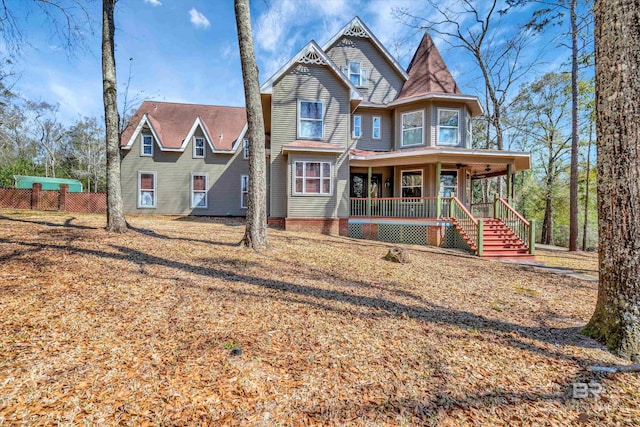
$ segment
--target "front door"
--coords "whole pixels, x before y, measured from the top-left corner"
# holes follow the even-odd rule
[[[371,198],[378,198],[382,197],[382,174],[372,174],[371,178],[371,182],[367,185],[367,174],[361,173],[352,173],[350,181],[350,197],[355,198],[368,198],[368,191],[371,191]]]

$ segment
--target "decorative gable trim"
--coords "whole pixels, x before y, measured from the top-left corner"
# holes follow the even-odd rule
[[[350,22],[347,26],[349,27],[344,33],[345,36],[348,36],[364,38],[370,38],[369,32],[361,25],[361,21],[357,18]]]
[[[127,142],[128,143],[120,148],[124,150],[129,150],[132,146],[136,139],[140,134],[145,124],[149,127],[154,139],[160,150],[165,151],[162,146],[162,143],[154,127],[149,119],[148,115],[145,113],[141,119],[135,130]]]
[[[297,61],[298,63],[307,64],[320,65],[325,66],[329,65],[324,60],[320,54],[311,44],[306,53]]]
[[[335,76],[345,84],[350,90],[350,100],[362,101],[363,97],[353,84],[340,70],[319,46],[314,40],[311,40],[268,80],[260,88],[261,94],[272,94],[273,88],[273,84],[289,70],[296,63],[313,64],[326,66],[334,72]]]
[[[406,81],[409,77],[407,73],[398,62],[390,53],[358,16],[356,16],[340,30],[322,47],[325,52],[338,41],[341,37],[346,36],[364,38],[370,39],[374,45],[383,55],[401,77]]]

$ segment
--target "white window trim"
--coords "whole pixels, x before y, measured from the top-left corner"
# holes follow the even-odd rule
[[[140,156],[148,157],[152,157],[153,156],[154,148],[154,138],[152,134],[147,134],[143,133],[141,134],[140,149]],[[144,146],[145,146],[144,142],[146,137],[150,137],[151,139],[151,153],[149,154],[144,153]]]
[[[205,158],[206,156],[206,139],[203,137],[194,137],[193,140],[193,158]],[[202,143],[203,155],[201,156],[196,154],[196,149],[197,141],[201,139]]]
[[[306,196],[325,197],[333,196],[334,179],[333,175],[334,171],[334,166],[332,162],[319,160],[297,160],[293,161],[292,168],[292,173],[293,177],[292,182],[292,194],[298,196]],[[322,183],[324,179],[328,179],[322,177],[322,164],[324,163],[329,164],[330,171],[329,175],[330,189],[330,193],[311,193],[305,191],[306,187],[306,163],[321,163],[320,178],[320,189],[322,192]],[[303,192],[297,192],[296,190],[296,163],[303,163]]]
[[[137,209],[155,209],[157,205],[157,194],[158,196],[157,187],[158,187],[157,180],[157,172],[153,171],[138,171],[137,186]],[[142,191],[141,186],[141,175],[153,175],[153,205],[149,206],[145,206],[141,205],[141,195]]]
[[[191,172],[190,179],[190,191],[189,195],[190,199],[190,209],[204,209],[208,208],[208,173],[195,172]],[[205,191],[204,189],[205,199],[204,198],[205,203],[204,206],[194,206],[193,199],[194,190],[193,185],[193,180],[194,176],[205,176]]]
[[[381,134],[382,126],[382,121],[381,116],[373,116],[372,121],[372,139],[376,139],[377,140],[382,139],[382,132]],[[378,119],[379,124],[378,131],[378,137],[375,136],[375,120]]]
[[[244,200],[243,196],[246,192],[247,196],[247,200],[248,202],[249,184],[249,176],[247,175],[241,175],[240,196],[240,205],[241,209],[247,209],[248,206],[243,204],[243,200]],[[245,192],[243,189],[243,184],[245,177],[247,181],[247,188]]]
[[[325,109],[324,102],[318,100],[300,99],[299,98],[297,108],[297,139],[318,140],[324,140],[324,123]],[[320,120],[322,124],[321,128],[322,130],[322,134],[320,138],[315,138],[303,137],[300,135],[301,123],[301,102],[318,103],[322,105],[322,117]],[[303,119],[306,120],[316,121],[319,119]]]
[[[424,138],[425,136],[424,132],[425,126],[425,111],[421,109],[418,110],[408,111],[401,114],[400,133],[401,131],[401,147],[410,147],[417,146],[425,144]],[[404,145],[404,131],[407,130],[418,129],[418,127],[411,128],[405,129],[403,127],[403,120],[405,115],[413,114],[417,113],[422,113],[421,136],[421,144],[414,144]]]
[[[368,87],[367,75],[366,70],[363,69],[362,62],[358,61],[348,61],[347,66],[343,67],[343,73],[349,81],[353,84],[350,78],[351,74],[351,70],[350,65],[352,63],[358,63],[360,70],[359,76],[360,74],[360,84],[354,86],[358,88],[364,88]]]
[[[354,115],[353,118],[353,127],[352,136],[354,139],[358,139],[362,137],[362,116],[360,115]],[[359,127],[358,125],[359,135],[356,135],[356,118],[358,118],[360,122],[360,123]]]
[[[244,159],[248,159],[249,157],[249,141],[246,137],[244,140],[243,138],[243,157]]]
[[[404,197],[402,194],[402,189],[405,188],[414,188],[415,186],[408,187],[404,186],[403,185],[402,178],[404,173],[407,172],[420,172],[421,180],[421,186],[420,184],[421,192],[421,196],[419,197],[424,197],[425,192],[424,191],[424,171],[421,169],[408,169],[404,170],[401,170],[400,177],[400,197]],[[416,197],[411,197],[414,198]]]
[[[442,108],[437,108],[437,116],[436,143],[437,145],[456,146],[460,144],[460,109]],[[456,112],[458,116],[458,127],[448,126],[440,126],[440,112]],[[440,134],[439,132],[441,127],[445,129],[451,129],[456,128],[456,139],[454,143],[444,142],[440,142]]]

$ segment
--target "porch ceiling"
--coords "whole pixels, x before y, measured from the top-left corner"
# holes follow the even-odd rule
[[[491,150],[429,147],[430,148],[412,149],[389,152],[367,152],[353,149],[350,153],[350,165],[366,167],[383,166],[397,166],[434,163],[450,164],[460,167],[469,167],[472,174],[479,178],[506,174],[508,164],[512,164],[512,172],[530,169],[530,154],[526,152]]]

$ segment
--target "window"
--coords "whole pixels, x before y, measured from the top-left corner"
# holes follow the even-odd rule
[[[242,175],[241,178],[241,208],[247,208],[248,204],[249,183],[249,179],[248,175]]]
[[[191,208],[207,208],[207,187],[208,175],[200,173],[191,173]]]
[[[331,162],[314,162],[296,161],[294,166],[295,168],[294,172],[295,176],[294,183],[294,194],[319,194],[328,195],[332,194]]]
[[[360,87],[367,87],[367,82],[366,71],[361,68],[361,62],[349,62],[347,66],[343,68],[343,72],[355,86]]]
[[[156,208],[156,172],[138,172],[138,208]]]
[[[317,139],[322,139],[323,135],[323,106],[322,102],[302,101],[299,102],[298,125],[298,138]]]
[[[458,143],[459,110],[442,109],[438,109],[438,144],[449,145],[457,145]]]
[[[353,116],[353,137],[356,138],[360,138],[361,136],[361,131],[362,127],[361,126],[362,120],[361,116],[357,115]]]
[[[440,192],[441,196],[446,197],[454,197],[457,192],[457,171],[442,171],[440,175]]]
[[[152,135],[147,134],[143,134],[142,137],[141,152],[141,156],[152,156],[153,154],[153,139]]]
[[[402,197],[422,197],[422,170],[415,170],[413,171],[402,171],[402,176],[401,187]]]
[[[193,158],[204,158],[205,156],[205,139],[200,137],[196,137],[194,140]]]
[[[423,144],[423,136],[424,114],[423,110],[411,112],[402,114],[402,125],[401,146],[407,146],[419,145]]]
[[[377,116],[373,116],[372,133],[373,140],[374,139],[381,139],[381,117]]]
[[[244,159],[248,159],[249,157],[249,141],[248,139],[244,139],[243,142],[243,157]]]

